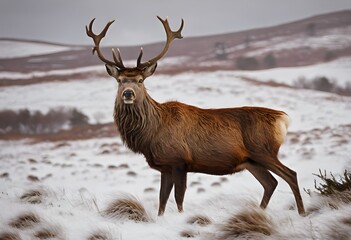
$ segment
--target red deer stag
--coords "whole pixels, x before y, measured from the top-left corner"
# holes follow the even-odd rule
[[[92,32],[93,19],[86,28],[87,35],[93,39],[95,45],[93,50],[106,65],[107,73],[118,81],[118,89],[114,109],[114,120],[123,141],[133,152],[143,154],[150,167],[161,172],[161,180],[158,215],[163,215],[171,190],[175,185],[175,198],[179,212],[183,212],[183,201],[186,188],[187,172],[196,172],[217,175],[231,174],[246,169],[260,182],[264,189],[264,194],[260,206],[265,209],[277,185],[277,181],[270,172],[276,174],[288,183],[294,195],[298,211],[302,216],[305,212],[298,185],[296,172],[283,165],[278,159],[277,155],[287,133],[288,117],[284,112],[266,108],[256,107],[247,107],[216,109],[203,109],[175,101],[163,103],[158,103],[148,94],[144,85],[144,80],[155,72],[157,62],[166,54],[172,41],[177,38],[182,39],[183,19],[178,31],[172,31],[167,20],[157,17],[162,23],[167,36],[167,40],[163,49],[159,55],[146,62],[141,62],[143,52],[142,48],[137,59],[137,66],[133,68],[125,67],[118,47],[117,53],[112,49],[113,61],[106,59],[100,49],[100,43],[113,21],[108,22],[102,32],[97,35]]]

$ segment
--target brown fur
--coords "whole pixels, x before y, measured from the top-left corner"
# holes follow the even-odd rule
[[[281,164],[277,157],[280,146],[283,142],[287,131],[288,123],[288,117],[284,112],[260,107],[247,107],[216,109],[204,109],[174,101],[163,103],[158,103],[149,96],[143,84],[136,80],[142,77],[146,78],[141,70],[133,69],[128,69],[127,74],[122,71],[118,71],[113,74],[108,67],[108,72],[118,80],[119,86],[115,104],[114,119],[124,143],[133,151],[144,155],[150,167],[161,172],[160,210],[159,215],[163,214],[169,194],[174,184],[177,206],[182,212],[182,204],[186,187],[186,172],[197,172],[216,175],[232,174],[247,168],[255,176],[265,189],[264,196],[261,203],[261,207],[265,208],[276,186],[277,182],[269,172],[270,171],[280,176],[289,183],[294,193],[300,214],[304,213],[303,205],[297,183],[296,173]],[[135,96],[134,104],[124,104],[122,94],[127,89],[133,89]],[[150,72],[146,76],[153,74],[154,69]]]

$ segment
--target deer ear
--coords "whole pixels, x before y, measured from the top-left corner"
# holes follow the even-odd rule
[[[119,74],[119,70],[114,66],[113,66],[106,64],[105,65],[106,69],[108,74],[111,76],[116,78]]]
[[[155,62],[155,63],[145,68],[144,73],[143,71],[144,78],[146,78],[152,75],[155,71],[157,67],[157,62]]]

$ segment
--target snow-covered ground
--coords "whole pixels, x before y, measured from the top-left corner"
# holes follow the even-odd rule
[[[175,100],[205,108],[236,107],[246,105],[253,105],[280,109],[287,112],[292,118],[291,131],[308,130],[349,123],[350,118],[345,112],[351,111],[351,103],[349,98],[331,94],[306,90],[298,90],[288,88],[254,85],[237,77],[237,72],[220,71],[212,73],[186,73],[172,76],[158,75],[146,80],[146,84],[151,96],[160,102]],[[100,78],[81,81],[59,82],[53,82],[41,84],[0,88],[0,110],[10,108],[16,110],[25,108],[46,112],[52,108],[64,106],[75,107],[87,114],[93,123],[95,114],[100,116],[99,122],[112,122],[113,104],[117,88],[117,82],[112,78]]]
[[[0,200],[0,231],[14,231],[21,235],[22,239],[32,239],[35,232],[46,227],[59,231],[61,239],[87,239],[92,232],[101,231],[110,233],[112,239],[182,239],[181,232],[186,231],[194,233],[193,239],[216,239],[221,225],[233,214],[259,204],[263,190],[255,178],[246,171],[232,175],[222,177],[191,173],[188,178],[188,187],[184,204],[185,212],[181,214],[177,212],[173,196],[171,196],[164,217],[157,217],[159,181],[161,175],[148,167],[142,156],[133,154],[123,146],[118,136],[109,138],[62,142],[45,142],[33,144],[27,140],[13,141],[0,141]],[[297,172],[302,196],[307,209],[313,206],[317,200],[307,195],[302,189],[314,189],[314,173],[318,173],[319,169],[340,173],[351,167],[350,153],[351,149],[351,98],[314,91],[254,84],[237,77],[245,73],[223,71],[208,73],[186,73],[171,76],[156,75],[146,80],[145,84],[151,96],[158,101],[176,100],[206,108],[230,107],[248,105],[262,106],[283,110],[290,115],[292,122],[289,135],[280,152],[282,162]],[[0,88],[0,110],[25,108],[44,111],[59,106],[77,107],[89,116],[92,122],[97,113],[103,116],[100,122],[111,122],[117,83],[112,78],[102,78],[64,82],[55,82],[23,86]],[[279,184],[266,211],[276,227],[276,232],[264,239],[334,239],[326,237],[332,231],[351,233],[351,226],[341,224],[340,220],[351,215],[351,206],[342,204],[338,210],[332,210],[326,207],[305,217],[300,217],[294,209],[295,202],[292,193],[287,184],[279,179]],[[124,194],[133,194],[142,204],[153,221],[146,223],[138,223],[105,217],[100,214],[106,208],[110,201]],[[10,221],[23,212],[32,212],[40,216],[41,221],[31,228],[17,229],[9,226]],[[20,199],[21,195],[31,189],[40,189],[45,193],[40,204],[30,204]],[[205,215],[213,222],[206,226],[186,223],[189,218],[198,215]],[[279,81],[277,70],[267,70],[266,75],[246,72],[259,80],[272,79]],[[310,66],[311,74],[319,75],[323,65]],[[33,182],[28,180],[28,176],[37,177],[39,181]],[[288,79],[292,73],[286,73]]]
[[[25,57],[53,53],[75,49],[77,49],[77,47],[69,47],[49,44],[41,43],[30,42],[26,42],[8,41],[3,40],[1,41],[0,42],[0,59],[23,57]]]
[[[335,28],[322,31],[316,31],[319,33],[310,35],[306,35],[306,33],[300,33],[295,35],[289,34],[285,36],[274,37],[269,40],[259,41],[254,41],[249,45],[254,48],[262,48],[258,50],[251,51],[245,56],[254,56],[261,55],[272,52],[286,50],[291,50],[305,48],[310,48],[315,49],[322,48],[330,50],[335,50],[344,49],[351,46],[351,27],[344,27],[340,28]]]
[[[351,84],[351,58],[342,58],[330,62],[307,66],[297,67],[276,68],[263,70],[251,71],[236,71],[236,76],[242,76],[249,77],[257,79],[261,81],[272,81],[292,85],[301,77],[305,77],[307,80],[311,80],[316,77],[320,77],[324,76],[330,79],[334,79],[336,83],[340,86],[344,86],[348,83]]]

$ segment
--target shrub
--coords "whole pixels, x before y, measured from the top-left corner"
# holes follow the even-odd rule
[[[55,133],[69,126],[73,126],[88,123],[88,117],[84,114],[75,108],[71,109],[63,108],[54,108],[56,109],[51,109],[45,114],[39,111],[30,112],[28,109],[22,109],[18,111],[8,110],[4,110],[0,112],[0,133],[13,133],[32,134],[51,133]]]
[[[351,96],[351,83],[347,83],[344,87],[340,86],[337,84],[335,79],[331,79],[324,76],[319,76],[312,79],[308,79],[302,76],[301,76],[294,82],[294,86],[298,88],[309,89],[317,90],[319,91],[330,92],[346,96]]]
[[[71,116],[70,117],[69,122],[71,126],[77,125],[81,125],[88,124],[88,117],[86,115],[79,111],[75,108],[73,108],[71,112]]]
[[[320,169],[318,174],[313,174],[323,181],[317,185],[317,181],[315,179],[315,187],[317,196],[319,196],[311,206],[309,207],[308,212],[312,212],[319,211],[321,208],[326,207],[332,209],[337,209],[344,204],[351,204],[351,173],[346,170],[344,172],[344,176],[340,176],[338,181],[332,173],[330,173],[330,177],[328,177],[325,170],[323,174]],[[304,189],[306,193],[313,197],[313,192],[309,189]]]
[[[255,70],[259,68],[259,62],[255,59],[257,58],[251,57],[246,57],[240,56],[236,61],[236,65],[238,69],[243,70]]]
[[[264,66],[268,68],[272,68],[276,66],[276,59],[273,53],[270,53],[266,55],[263,59]]]
[[[346,170],[344,172],[343,177],[341,176],[340,175],[339,182],[332,173],[330,173],[330,177],[327,177],[326,172],[327,171],[324,171],[324,175],[321,170],[319,170],[319,174],[313,174],[323,181],[320,183],[318,187],[315,179],[315,189],[322,195],[330,195],[334,194],[338,192],[351,191],[351,173]]]

